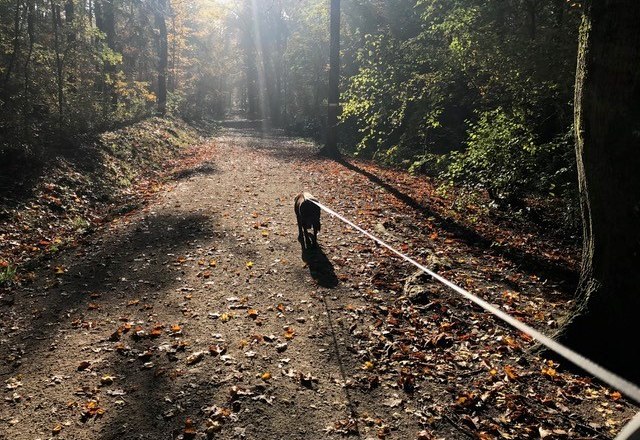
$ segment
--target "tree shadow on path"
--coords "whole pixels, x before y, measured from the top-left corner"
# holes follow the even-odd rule
[[[21,332],[7,338],[7,343],[0,347],[0,359],[5,359],[7,350],[16,343],[28,357],[35,356],[25,364],[38,363],[41,359],[36,355],[42,350],[41,345],[50,343],[56,336],[59,329],[68,329],[69,323],[75,319],[89,321],[93,319],[93,315],[103,308],[110,309],[113,305],[133,299],[143,295],[168,289],[177,284],[174,272],[160,269],[165,267],[160,263],[168,251],[177,254],[188,248],[192,242],[203,240],[215,233],[210,226],[210,218],[199,214],[176,215],[172,214],[160,214],[146,218],[120,235],[97,237],[102,249],[94,254],[89,253],[76,264],[74,251],[64,252],[52,265],[69,265],[68,272],[58,278],[56,285],[49,289],[39,286],[17,291],[16,296],[25,297],[13,307],[24,312],[24,318],[30,317],[29,324],[21,328]],[[0,365],[0,374],[17,374],[22,364],[13,365],[3,361]],[[152,264],[145,263],[142,254],[153,260]],[[31,309],[38,311],[30,313]]]
[[[434,217],[437,225],[451,233],[471,247],[478,247],[511,261],[528,273],[535,274],[548,279],[560,285],[564,291],[572,293],[577,286],[578,275],[574,270],[535,255],[523,251],[514,247],[505,245],[495,246],[493,240],[454,220],[443,216],[426,205],[419,202],[412,197],[404,193],[384,180],[368,171],[359,167],[343,158],[336,161],[350,170],[362,175],[385,190],[399,200],[425,217]]]

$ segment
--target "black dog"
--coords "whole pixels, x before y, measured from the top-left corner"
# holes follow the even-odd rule
[[[303,248],[307,248],[307,242],[309,246],[317,246],[317,233],[321,230],[320,215],[321,208],[313,202],[317,202],[317,199],[307,192],[304,192],[297,195],[295,198],[294,208],[297,220],[299,232],[298,240],[301,244]],[[313,230],[313,236],[308,231],[311,227]]]

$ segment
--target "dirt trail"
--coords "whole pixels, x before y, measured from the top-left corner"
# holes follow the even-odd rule
[[[344,345],[345,331],[342,317],[333,317],[333,310],[361,301],[355,291],[341,287],[327,256],[320,250],[304,257],[311,260],[315,281],[302,258],[292,206],[293,196],[302,189],[314,189],[308,175],[295,167],[286,154],[312,154],[311,147],[285,138],[243,136],[240,131],[216,139],[217,160],[188,173],[156,202],[99,234],[88,247],[60,256],[50,267],[67,272],[59,277],[50,276],[16,295],[2,350],[3,358],[15,361],[3,373],[14,385],[0,411],[0,439],[64,438],[90,439],[170,439],[191,434],[186,419],[190,418],[198,437],[208,431],[224,438],[326,438],[332,434],[324,429],[343,419],[344,429],[365,434],[380,427],[372,417],[392,418],[395,411],[381,402],[394,393],[382,392],[363,401],[345,386],[345,371],[357,370],[363,362]],[[355,412],[372,415],[371,427],[350,425],[347,421]],[[415,423],[400,423],[396,438],[411,438],[419,429]]]
[[[547,438],[563,438],[567,433],[583,438],[608,438],[632,412],[633,408],[604,389],[522,352],[528,341],[437,287],[427,285],[427,300],[413,303],[400,296],[404,278],[412,272],[366,239],[324,215],[319,250],[301,252],[292,205],[294,194],[305,189],[351,216],[363,215],[366,226],[413,254],[426,259],[467,287],[517,308],[547,306],[541,321],[555,318],[554,288],[495,254],[485,254],[433,227],[416,226],[421,214],[399,206],[396,198],[354,170],[335,171],[332,164],[315,157],[313,144],[275,134],[263,136],[254,131],[228,129],[208,145],[215,159],[180,173],[178,180],[151,205],[116,222],[76,250],[63,252],[39,280],[15,293],[15,302],[2,308],[0,375],[7,384],[0,414],[0,439],[166,439],[189,438],[314,439],[343,437],[410,439],[496,437],[515,429],[513,438],[536,437],[549,428]],[[588,392],[590,397],[576,410],[576,396]],[[523,295],[504,296],[514,285]],[[348,196],[355,191],[366,196],[351,200]]]

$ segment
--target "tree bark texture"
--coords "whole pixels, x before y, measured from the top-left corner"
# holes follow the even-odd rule
[[[640,351],[637,347],[640,330],[635,314],[640,312],[640,25],[640,3],[635,0],[600,0],[587,6],[581,30],[576,81],[575,111],[576,149],[584,230],[583,257],[575,313],[559,333],[561,340],[581,353],[633,381],[640,382]]]

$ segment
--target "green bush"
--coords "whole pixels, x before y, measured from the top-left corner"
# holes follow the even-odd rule
[[[537,148],[531,131],[527,126],[524,114],[518,111],[507,112],[500,108],[480,113],[477,122],[469,122],[468,137],[465,150],[449,154],[450,163],[445,175],[451,181],[484,188],[494,201],[509,201],[521,196],[524,190],[531,187],[531,180],[535,178],[534,173]]]

